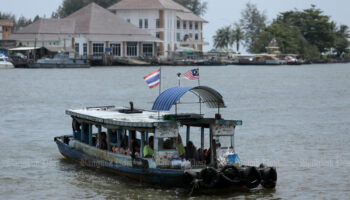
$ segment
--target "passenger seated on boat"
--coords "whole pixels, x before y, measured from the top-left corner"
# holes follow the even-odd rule
[[[140,155],[140,146],[136,140],[135,138],[132,142],[132,151],[131,156],[134,157],[136,156],[137,157],[141,156]]]
[[[153,149],[153,141],[154,137],[152,135],[151,137],[150,135],[148,144],[144,146],[143,153],[145,158],[152,158],[154,152]]]
[[[185,151],[185,159],[187,160],[194,161],[198,161],[199,159],[198,153],[195,146],[193,145],[192,141],[189,141],[187,144]]]
[[[115,153],[117,153],[118,150],[116,146],[113,146],[112,148],[112,152]]]
[[[181,135],[178,135],[177,146],[176,146],[178,153],[179,157],[184,158],[185,154],[185,149],[183,145]]]
[[[101,140],[100,148],[103,150],[107,150],[107,147],[106,134],[107,133],[103,132],[101,134],[101,138],[100,142]]]
[[[205,159],[204,152],[202,148],[199,148],[198,151],[199,161],[204,161]]]
[[[205,149],[204,158],[204,159],[207,165],[210,164],[210,160],[211,150],[210,148],[206,150]]]

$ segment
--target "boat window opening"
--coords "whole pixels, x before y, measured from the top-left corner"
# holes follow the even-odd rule
[[[216,148],[219,149],[217,148],[226,149],[232,149],[233,147],[233,139],[232,141],[233,136],[231,135],[229,136],[214,136],[214,139],[216,143]]]
[[[176,150],[177,138],[172,137],[168,137],[166,138],[158,138],[158,151],[163,151]]]

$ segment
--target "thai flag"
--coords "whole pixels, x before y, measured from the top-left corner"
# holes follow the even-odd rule
[[[145,80],[149,87],[149,88],[153,88],[160,84],[160,69],[157,69],[157,70],[151,73],[144,77]]]

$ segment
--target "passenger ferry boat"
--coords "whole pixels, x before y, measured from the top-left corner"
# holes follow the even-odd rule
[[[72,124],[73,134],[56,137],[54,139],[62,155],[90,166],[102,168],[137,180],[162,186],[184,187],[192,191],[195,189],[209,191],[208,189],[222,189],[230,191],[234,188],[257,188],[260,184],[265,188],[275,188],[277,179],[276,169],[272,167],[267,167],[262,164],[258,167],[242,165],[240,160],[234,149],[234,141],[235,127],[243,124],[241,120],[228,120],[222,119],[219,113],[220,109],[226,107],[222,96],[215,89],[205,86],[196,86],[194,87],[174,87],[166,90],[159,95],[153,105],[152,110],[135,109],[131,101],[130,108],[110,106],[89,107],[81,109],[70,109],[65,112],[72,117]],[[202,115],[189,113],[183,114],[177,114],[177,108],[180,98],[190,92],[200,97],[200,102],[205,104],[210,108],[218,109],[218,113],[212,118],[206,118]],[[191,141],[191,127],[199,127],[198,136],[192,138],[200,138],[200,148],[197,150]],[[184,145],[179,132],[181,126],[186,126],[186,136]],[[205,151],[205,134],[209,134],[208,140],[209,148]],[[173,105],[175,105],[175,114],[168,113]]]

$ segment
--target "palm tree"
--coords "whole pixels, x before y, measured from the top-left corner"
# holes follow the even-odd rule
[[[227,49],[231,44],[231,32],[232,34],[231,27],[229,26],[227,26],[217,30],[216,35],[213,37],[214,43],[215,48],[225,48]]]
[[[237,52],[239,52],[240,44],[242,44],[242,43],[244,39],[244,33],[242,29],[239,24],[235,23],[234,28],[233,30],[232,28],[231,35],[231,47],[235,42],[236,44],[236,48]]]

